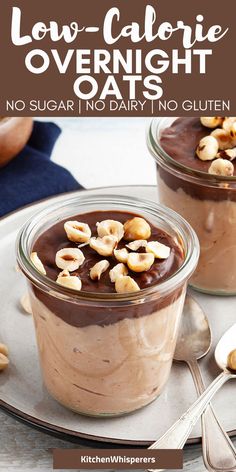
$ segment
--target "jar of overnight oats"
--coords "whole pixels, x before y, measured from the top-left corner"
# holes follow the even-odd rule
[[[173,211],[151,202],[129,197],[98,194],[94,197],[78,197],[70,198],[41,212],[28,221],[21,231],[17,243],[17,257],[19,266],[27,279],[39,353],[44,382],[50,394],[61,404],[78,413],[93,416],[113,416],[120,415],[139,409],[156,399],[163,389],[169,377],[186,290],[186,285],[198,262],[199,248],[197,237],[188,223]],[[154,241],[159,244],[150,245]]]
[[[233,176],[217,175],[209,173],[212,161],[199,159],[195,151],[204,137],[210,135],[213,130],[206,127],[201,124],[200,118],[188,118],[166,118],[153,120],[148,131],[148,147],[156,162],[159,199],[161,203],[174,210],[186,219],[191,225],[199,238],[200,246],[200,259],[196,270],[189,283],[195,288],[206,293],[220,295],[236,295],[236,289],[236,184],[236,167],[230,163]]]

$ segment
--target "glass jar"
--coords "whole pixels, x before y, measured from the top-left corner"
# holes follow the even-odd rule
[[[224,177],[213,175],[187,167],[173,159],[163,149],[160,142],[162,131],[170,126],[176,118],[165,118],[163,119],[155,119],[151,122],[147,138],[149,149],[156,162],[159,199],[161,203],[176,211],[188,221],[196,232],[200,242],[200,257],[198,266],[189,283],[196,289],[206,293],[221,295],[236,295],[236,289],[236,177]]]
[[[199,253],[198,241],[194,232],[187,222],[174,212],[152,202],[123,196],[99,195],[93,197],[81,197],[69,198],[39,213],[26,223],[19,235],[17,246],[17,258],[19,266],[27,279],[44,382],[48,390],[57,401],[76,412],[93,416],[112,416],[124,414],[140,408],[154,400],[161,392],[169,376],[174,353],[179,322],[183,306],[187,282],[197,264]],[[60,285],[38,272],[30,261],[30,254],[35,242],[41,234],[56,223],[74,215],[101,210],[116,210],[137,213],[171,235],[184,252],[184,262],[177,272],[164,282],[131,294],[76,292]]]

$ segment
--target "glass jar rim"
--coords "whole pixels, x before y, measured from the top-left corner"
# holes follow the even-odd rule
[[[29,281],[43,291],[49,293],[53,296],[76,303],[83,301],[92,303],[96,302],[103,303],[116,303],[141,301],[148,296],[148,299],[168,293],[188,278],[196,267],[200,252],[198,239],[192,227],[179,215],[174,211],[159,204],[145,199],[121,195],[99,195],[95,196],[79,196],[66,198],[63,203],[59,202],[49,206],[45,209],[38,212],[26,222],[19,232],[16,244],[17,257],[17,261],[21,270]],[[161,218],[167,221],[171,227],[176,229],[181,236],[181,241],[185,236],[185,258],[183,263],[175,273],[166,280],[160,283],[136,292],[126,294],[90,292],[81,290],[79,292],[60,285],[48,277],[38,272],[30,259],[30,254],[28,250],[28,244],[30,236],[34,228],[39,225],[43,218],[55,213],[59,209],[67,208],[77,204],[78,210],[83,214],[83,205],[96,204],[102,204],[115,205],[132,206],[138,213],[138,209],[145,210],[154,216]]]
[[[214,187],[225,183],[228,185],[230,183],[236,183],[236,176],[223,176],[215,175],[186,166],[172,158],[163,148],[160,143],[159,135],[160,136],[165,124],[169,118],[165,117],[166,118],[153,118],[148,128],[147,133],[147,142],[149,150],[157,163],[166,166],[166,168],[175,172],[180,176],[180,174],[184,174],[185,178],[187,176],[191,180],[199,181],[201,179],[206,182],[206,184]],[[178,119],[178,117],[174,117],[173,120]]]

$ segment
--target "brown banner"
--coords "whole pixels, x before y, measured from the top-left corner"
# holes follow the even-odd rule
[[[0,114],[11,116],[152,116],[216,115],[236,115],[236,104],[234,64],[236,31],[235,24],[235,0],[216,1],[196,0],[100,0],[96,2],[92,0],[40,0],[5,0],[1,2],[0,31],[1,87]]]
[[[104,449],[100,450],[96,449],[85,449],[81,450],[77,449],[55,449],[53,452],[53,469],[101,469],[103,470],[112,468],[113,470],[132,469],[138,470],[139,469],[177,469],[175,470],[183,469],[183,454],[182,450],[152,450],[130,449]]]

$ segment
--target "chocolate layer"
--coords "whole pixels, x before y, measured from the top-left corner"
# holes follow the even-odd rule
[[[158,304],[150,303],[126,307],[121,303],[119,307],[106,309],[97,307],[87,307],[83,305],[65,302],[48,295],[34,287],[35,294],[50,310],[70,324],[77,326],[85,326],[91,324],[99,324],[104,325],[113,323],[125,318],[140,317],[148,314],[160,308],[173,302],[180,294],[179,290],[157,303]],[[103,220],[110,219],[116,220],[122,223],[137,215],[129,213],[114,211],[100,211],[79,215],[73,216],[53,226],[41,235],[35,243],[33,250],[37,252],[47,272],[47,276],[53,280],[56,280],[60,271],[55,264],[55,256],[57,251],[63,248],[70,247],[77,247],[77,244],[68,241],[64,228],[64,222],[70,220],[77,220],[81,222],[88,223],[92,231],[92,235],[97,236],[96,223]],[[171,253],[168,259],[164,260],[160,260],[156,259],[153,265],[149,271],[141,273],[135,273],[129,270],[129,274],[137,282],[141,289],[147,288],[154,285],[157,285],[167,279],[176,272],[183,262],[183,257],[181,249],[176,244],[171,236],[149,223],[152,230],[152,234],[150,240],[157,240],[171,248]],[[94,293],[115,293],[115,289],[109,278],[109,270],[119,262],[113,257],[104,257],[99,255],[88,246],[82,248],[85,258],[85,262],[76,272],[80,277],[82,281],[82,290]],[[89,276],[89,269],[97,262],[102,259],[107,259],[110,263],[110,267],[102,276],[100,281],[92,281]],[[122,240],[118,245],[118,249],[123,247],[128,243]]]
[[[170,157],[179,163],[194,170],[204,172],[208,175],[208,170],[211,164],[211,161],[201,161],[196,154],[196,149],[201,139],[210,134],[211,130],[203,126],[202,125],[199,118],[189,118],[183,117],[175,120],[171,126],[163,130],[160,141],[161,146]],[[232,188],[226,187],[222,188],[211,187],[205,182],[203,187],[200,176],[199,179],[199,184],[187,181],[183,170],[182,178],[179,178],[167,172],[158,165],[158,169],[160,176],[171,189],[176,190],[181,187],[187,194],[202,200],[231,200],[236,201],[236,188]],[[234,174],[236,177],[236,166],[234,162]]]

